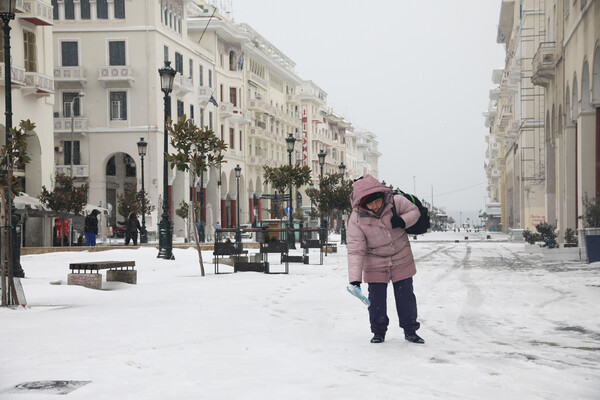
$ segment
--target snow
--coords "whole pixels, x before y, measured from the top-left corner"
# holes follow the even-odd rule
[[[541,254],[525,253],[523,243],[510,243],[502,233],[429,233],[412,241],[418,272],[414,279],[424,346],[405,342],[395,314],[390,312],[390,327],[384,344],[371,344],[367,308],[347,292],[346,246],[338,246],[338,252],[324,257],[324,265],[318,265],[318,251],[311,250],[311,265],[290,263],[290,275],[269,275],[251,272],[214,275],[211,252],[203,252],[207,276],[201,278],[196,249],[174,249],[175,261],[157,259],[156,247],[95,252],[65,252],[21,257],[27,278],[22,280],[29,308],[0,308],[0,333],[3,344],[0,353],[0,399],[46,399],[51,392],[14,390],[15,386],[27,382],[59,380],[85,382],[67,395],[72,399],[359,399],[371,397],[383,399],[600,399],[600,265],[577,262],[547,262]],[[139,283],[103,282],[103,291],[66,284],[68,262],[136,260]],[[271,254],[272,264],[279,258]],[[388,304],[393,304],[391,289]]]

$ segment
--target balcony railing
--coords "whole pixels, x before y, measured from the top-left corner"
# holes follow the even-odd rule
[[[555,57],[556,46],[555,42],[541,42],[532,62],[533,70],[533,74],[531,78],[532,84],[546,87],[555,74]]]
[[[22,67],[11,65],[11,84],[14,85],[21,86],[25,84],[25,69]],[[0,63],[0,85],[4,85],[5,79],[5,67],[4,63]]]
[[[74,177],[89,177],[89,165],[73,165],[73,172]],[[71,171],[71,165],[55,165],[55,172],[58,174],[64,174],[70,177]]]
[[[18,5],[24,13],[17,14],[18,18],[39,26],[50,26],[54,25],[53,20],[53,10],[52,5],[45,1],[39,0],[20,0]]]
[[[40,73],[34,72],[25,72],[25,82],[22,88],[23,93],[27,95],[30,94],[35,94],[39,95],[46,96],[54,94],[54,81],[52,77]]]
[[[71,67],[54,67],[54,79],[56,84],[65,83],[77,83],[83,88],[87,81],[85,68],[80,66],[75,66]]]
[[[71,132],[71,118],[59,116],[54,118],[54,132]],[[88,127],[88,118],[83,116],[75,116],[73,119],[73,131],[78,132],[87,131]]]
[[[173,85],[173,91],[178,95],[182,96],[193,91],[193,82],[192,78],[184,76],[178,72],[174,78]]]
[[[208,102],[212,94],[214,89],[210,87],[206,86],[200,86],[198,89],[198,102],[199,102],[201,106],[205,106]]]
[[[134,82],[133,72],[133,68],[130,66],[100,66],[99,69],[98,79],[102,85],[102,86],[106,88],[111,87],[132,87]]]

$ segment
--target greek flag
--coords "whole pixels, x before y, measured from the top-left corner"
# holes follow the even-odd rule
[[[215,107],[218,107],[218,104],[216,100],[213,96],[214,95],[211,95],[209,101],[210,103],[214,104]]]

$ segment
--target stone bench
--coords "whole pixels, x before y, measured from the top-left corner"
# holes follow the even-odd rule
[[[68,285],[78,285],[99,290],[102,289],[102,274],[99,272],[104,269],[108,269],[106,280],[122,282],[132,284],[137,284],[137,272],[135,269],[135,261],[102,261],[98,262],[94,262],[72,263],[68,265],[71,272],[68,276]]]

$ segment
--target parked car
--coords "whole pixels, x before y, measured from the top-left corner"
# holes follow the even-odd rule
[[[124,238],[125,236],[125,228],[123,227],[117,226],[113,226],[112,229],[112,233],[111,237],[115,238]]]

